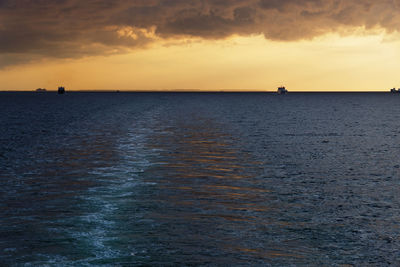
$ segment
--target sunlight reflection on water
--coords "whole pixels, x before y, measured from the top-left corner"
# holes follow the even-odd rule
[[[398,98],[382,94],[294,94],[283,97],[261,94],[70,94],[61,99],[55,95],[16,94],[8,93],[0,96],[0,132],[0,261],[6,265],[211,265],[287,266],[292,265],[387,265],[400,263],[398,253],[400,236],[399,219],[399,163],[397,159],[400,148],[399,120],[389,115],[397,112]],[[28,105],[32,113],[23,112]]]

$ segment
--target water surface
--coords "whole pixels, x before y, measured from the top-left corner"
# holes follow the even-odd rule
[[[400,231],[399,227],[400,165],[400,97],[388,94],[291,94],[284,96],[269,94],[200,94],[73,93],[61,96],[50,93],[0,93],[0,262],[4,265],[55,265],[74,266],[107,265],[116,266],[139,265],[220,265],[283,266],[400,265]]]

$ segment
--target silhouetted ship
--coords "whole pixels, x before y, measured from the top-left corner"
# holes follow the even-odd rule
[[[46,92],[48,91],[44,88],[39,88],[35,90],[37,91],[35,92],[42,93]]]
[[[58,87],[58,94],[64,94],[65,92],[65,87]]]
[[[277,91],[277,94],[281,95],[289,93],[288,92],[286,88],[282,86],[283,87],[279,87]]]
[[[392,93],[400,93],[400,87],[397,91],[396,88],[393,88],[389,91]]]

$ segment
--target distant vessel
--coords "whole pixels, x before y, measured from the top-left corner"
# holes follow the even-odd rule
[[[283,95],[281,94],[287,94],[288,92],[288,90],[283,86],[281,87],[279,87],[277,91],[277,94]]]
[[[397,91],[396,88],[393,88],[389,91],[392,93],[400,93],[400,87]]]
[[[65,87],[58,87],[58,94],[64,94],[65,92]]]
[[[44,88],[40,88],[36,89],[36,92],[43,93],[43,92],[47,92],[48,91]]]

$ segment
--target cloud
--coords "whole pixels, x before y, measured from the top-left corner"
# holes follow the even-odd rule
[[[131,49],[145,47],[161,39],[176,39],[192,37],[208,39],[220,39],[235,35],[244,35],[263,34],[267,39],[285,41],[291,41],[310,38],[345,28],[360,27],[367,29],[382,28],[389,32],[400,31],[400,0],[232,0],[66,0],[0,0],[0,55],[7,55],[7,62],[12,62],[11,58],[13,54],[18,55],[18,62],[23,54],[47,57],[70,58],[101,54],[119,53]]]

